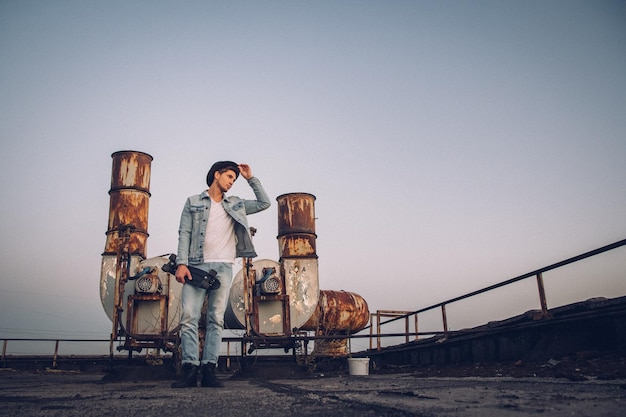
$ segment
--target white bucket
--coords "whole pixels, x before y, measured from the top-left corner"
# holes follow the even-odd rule
[[[370,358],[348,358],[348,366],[350,375],[369,375],[369,366]]]

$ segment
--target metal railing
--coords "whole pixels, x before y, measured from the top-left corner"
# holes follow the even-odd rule
[[[78,339],[44,338],[4,338],[3,343],[2,354],[0,358],[0,362],[4,366],[8,358],[7,353],[7,347],[9,341],[18,342],[54,342],[54,351],[52,357],[52,367],[55,368],[57,367],[59,356],[60,358],[59,352],[60,342],[78,342],[85,343],[89,342],[93,343],[96,342],[100,343],[107,342],[107,344],[110,340],[109,338],[105,339]]]
[[[408,312],[404,311],[394,311],[380,310],[376,313],[372,313],[370,319],[370,325],[365,329],[370,328],[370,350],[373,349],[373,339],[376,338],[377,342],[377,350],[381,350],[381,337],[386,337],[381,332],[381,326],[404,319],[405,323],[405,339],[408,344],[410,335],[414,335],[416,340],[420,334],[436,334],[443,333],[444,335],[448,333],[448,321],[446,309],[447,305],[479,295],[532,277],[536,278],[539,299],[541,310],[541,317],[545,319],[550,317],[549,315],[545,289],[543,278],[543,273],[583,260],[621,247],[626,245],[626,238],[608,245],[584,253],[553,264],[498,283],[430,306],[413,311]],[[432,332],[422,333],[418,332],[418,315],[438,308],[441,309],[441,313],[443,328],[442,332]],[[414,320],[415,332],[409,332],[409,319],[413,316]],[[373,333],[374,325],[374,317],[376,320],[376,334]],[[383,317],[392,317],[391,319],[381,322]]]
[[[626,238],[619,241],[562,261],[519,276],[430,306],[413,311],[379,310],[375,313],[370,313],[370,325],[366,327],[357,334],[335,335],[329,336],[299,335],[298,340],[306,342],[322,339],[358,339],[369,338],[370,350],[373,350],[373,340],[377,343],[376,349],[381,350],[381,339],[389,337],[403,337],[408,344],[411,336],[415,336],[416,341],[420,335],[430,335],[445,334],[449,333],[446,306],[453,303],[503,287],[527,279],[535,277],[536,281],[542,318],[549,318],[549,314],[543,278],[544,273],[626,245]],[[9,341],[46,342],[54,342],[55,346],[52,358],[53,367],[57,366],[57,361],[64,356],[59,354],[59,347],[61,342],[107,343],[111,342],[111,338],[101,339],[24,338],[3,338],[2,361],[3,365],[7,359],[7,345]],[[418,332],[418,315],[436,309],[440,309],[443,326],[442,331]],[[381,333],[381,327],[399,320],[404,320],[404,332]],[[256,340],[242,335],[241,337],[224,337],[223,342],[227,347],[228,351],[227,355],[230,359],[230,343],[242,343]],[[414,332],[410,332],[410,324],[413,320]],[[381,321],[381,318],[391,318],[386,321]],[[369,334],[362,333],[369,329]]]

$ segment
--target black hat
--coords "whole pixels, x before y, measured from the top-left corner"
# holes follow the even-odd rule
[[[213,182],[216,172],[223,172],[230,169],[234,171],[236,175],[236,178],[238,178],[240,171],[237,163],[230,161],[219,161],[214,163],[210,169],[207,175],[207,185],[210,187]]]

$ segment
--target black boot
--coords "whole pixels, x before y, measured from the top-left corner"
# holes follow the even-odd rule
[[[172,388],[178,388],[197,387],[198,366],[188,363],[183,364],[182,375],[180,379],[171,385]]]
[[[223,383],[217,379],[216,374],[215,376],[216,365],[212,363],[207,363],[202,366],[202,370],[201,385],[203,387],[224,387]]]

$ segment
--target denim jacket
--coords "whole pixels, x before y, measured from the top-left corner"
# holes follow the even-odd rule
[[[177,264],[194,265],[204,263],[203,255],[206,229],[211,202],[207,189],[200,194],[189,197],[184,206],[181,216],[179,230],[179,239],[177,257]],[[224,195],[223,204],[224,209],[234,220],[234,230],[237,242],[236,247],[236,257],[256,257],[257,255],[254,248],[247,221],[247,215],[262,211],[270,207],[269,198],[257,177],[252,177],[248,181],[256,196],[256,200],[248,200],[233,196]]]

